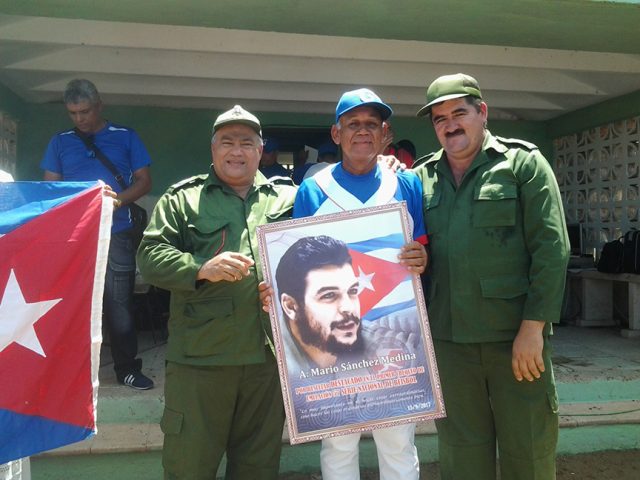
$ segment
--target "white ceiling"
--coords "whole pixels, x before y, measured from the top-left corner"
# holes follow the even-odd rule
[[[640,86],[640,54],[615,53],[363,38],[95,20],[6,15],[0,14],[0,81],[26,101],[35,103],[60,102],[65,83],[76,77],[87,77],[96,83],[105,102],[112,104],[225,109],[237,102],[254,111],[331,113],[340,94],[347,89],[368,85],[394,108],[396,115],[413,116],[424,98],[426,84],[439,75],[461,71],[475,76],[479,81],[492,118],[536,120],[547,120],[571,111],[638,90]]]

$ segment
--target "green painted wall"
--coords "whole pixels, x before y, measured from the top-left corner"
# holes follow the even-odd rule
[[[4,111],[19,121],[23,117],[24,113],[25,103],[16,95],[9,89],[0,83],[0,111]]]
[[[569,113],[552,120],[548,122],[548,126],[547,135],[552,139],[575,133],[610,122],[626,119],[640,115],[640,89],[629,94]]]

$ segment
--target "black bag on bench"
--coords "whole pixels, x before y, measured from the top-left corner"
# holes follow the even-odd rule
[[[624,249],[625,247],[622,240],[625,237],[621,237],[615,240],[604,244],[602,250],[597,266],[597,270],[604,273],[622,273],[624,264]]]

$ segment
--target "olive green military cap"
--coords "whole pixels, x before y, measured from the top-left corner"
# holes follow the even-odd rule
[[[480,88],[476,79],[466,74],[459,73],[450,75],[440,76],[429,85],[426,95],[426,104],[417,112],[417,116],[425,116],[431,114],[431,107],[435,104],[453,99],[467,96],[471,96],[482,99]]]
[[[239,105],[235,105],[233,108],[219,115],[213,125],[213,134],[221,127],[232,124],[243,124],[248,126],[254,130],[262,138],[261,125],[257,117],[249,112]]]

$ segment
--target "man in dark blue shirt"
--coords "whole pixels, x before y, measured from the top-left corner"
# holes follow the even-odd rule
[[[274,138],[266,138],[264,141],[264,146],[259,168],[260,172],[267,178],[278,177],[290,177],[291,173],[283,166],[278,162],[279,144]]]

